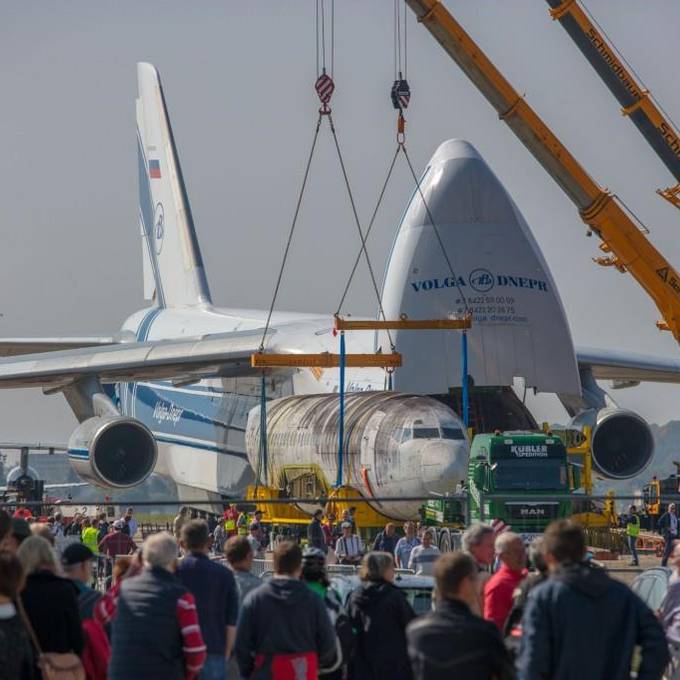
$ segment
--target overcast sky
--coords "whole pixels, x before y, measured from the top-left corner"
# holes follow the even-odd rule
[[[2,337],[115,333],[126,316],[142,306],[141,241],[138,235],[135,127],[136,61],[151,61],[160,70],[214,299],[220,306],[268,306],[316,117],[314,0],[235,2],[155,0],[41,2],[0,0],[0,223],[4,236],[0,250]],[[457,136],[472,142],[508,189],[533,230],[558,284],[577,344],[677,357],[678,348],[671,335],[656,331],[657,310],[631,277],[592,264],[599,241],[588,238],[575,208],[442,50],[409,13],[409,79],[413,95],[408,114],[408,148],[419,169],[443,140]],[[654,189],[672,184],[672,179],[560,26],[548,17],[547,6],[534,0],[447,0],[446,4],[518,90],[523,93],[595,179],[621,196],[651,230],[651,239],[673,264],[680,265],[680,214],[655,195]],[[387,94],[393,78],[391,0],[337,0],[334,115],[361,216],[369,215],[394,147],[394,114]],[[357,239],[327,135],[320,144],[279,308],[323,312],[335,310]],[[667,110],[680,116],[680,94],[673,65],[679,60],[680,4],[672,0],[589,0],[589,7]],[[0,439],[39,438],[65,441],[75,422],[62,397],[31,391],[0,392]],[[398,168],[369,243],[377,271],[382,271],[398,219],[413,188],[405,167]],[[680,417],[680,386],[643,386],[614,394],[620,403],[659,423]],[[364,271],[353,287],[347,309],[370,314],[374,307]],[[548,405],[545,415],[558,418],[560,411]]]

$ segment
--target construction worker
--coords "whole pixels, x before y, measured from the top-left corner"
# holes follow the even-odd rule
[[[631,566],[639,566],[639,560],[637,550],[637,541],[640,531],[640,519],[637,513],[635,505],[630,505],[629,512],[626,521],[626,530],[627,538],[632,560],[631,562]]]
[[[223,515],[224,525],[228,538],[237,534],[237,529],[236,522],[239,516],[238,512],[235,507],[228,503],[226,503]]]
[[[93,526],[92,520],[87,516],[83,521],[83,527],[81,533],[81,542],[88,547],[95,556],[98,554],[98,538],[99,532],[97,527]]]
[[[243,511],[238,514],[238,516],[236,524],[237,528],[237,535],[247,537],[249,534],[249,520],[247,512]]]

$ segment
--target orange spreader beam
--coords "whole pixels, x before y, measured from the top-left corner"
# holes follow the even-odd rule
[[[471,316],[465,316],[463,317],[447,319],[423,320],[400,319],[394,320],[382,320],[346,319],[339,317],[335,317],[335,328],[339,331],[372,330],[459,330],[471,328]]]
[[[251,367],[256,368],[300,368],[307,367],[332,368],[340,366],[340,355],[324,352],[312,354],[283,354],[255,353],[251,355]],[[355,368],[371,367],[392,368],[399,368],[402,364],[402,357],[401,353],[373,354],[355,354],[347,353],[345,357],[345,366]]]

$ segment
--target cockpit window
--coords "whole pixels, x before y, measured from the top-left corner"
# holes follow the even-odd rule
[[[407,441],[411,439],[411,428],[396,428],[392,434],[392,438],[396,441],[400,443]]]
[[[442,427],[443,438],[453,440],[464,440],[465,438],[463,432],[460,428],[454,427]]]
[[[438,428],[416,427],[413,431],[413,439],[440,439],[440,434]]]

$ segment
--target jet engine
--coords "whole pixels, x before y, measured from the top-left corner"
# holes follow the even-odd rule
[[[592,430],[591,435],[591,447],[593,467],[599,475],[607,479],[628,479],[634,477],[644,470],[653,458],[654,452],[654,443],[651,431],[646,421],[634,412],[614,407],[608,407],[600,409],[589,409],[581,412],[572,419],[570,427],[590,426]]]
[[[87,481],[101,487],[119,489],[134,487],[144,481],[152,472],[156,464],[158,452],[156,443],[149,429],[138,420],[123,416],[94,416],[82,422],[70,437],[68,447],[69,460],[77,473]]]

